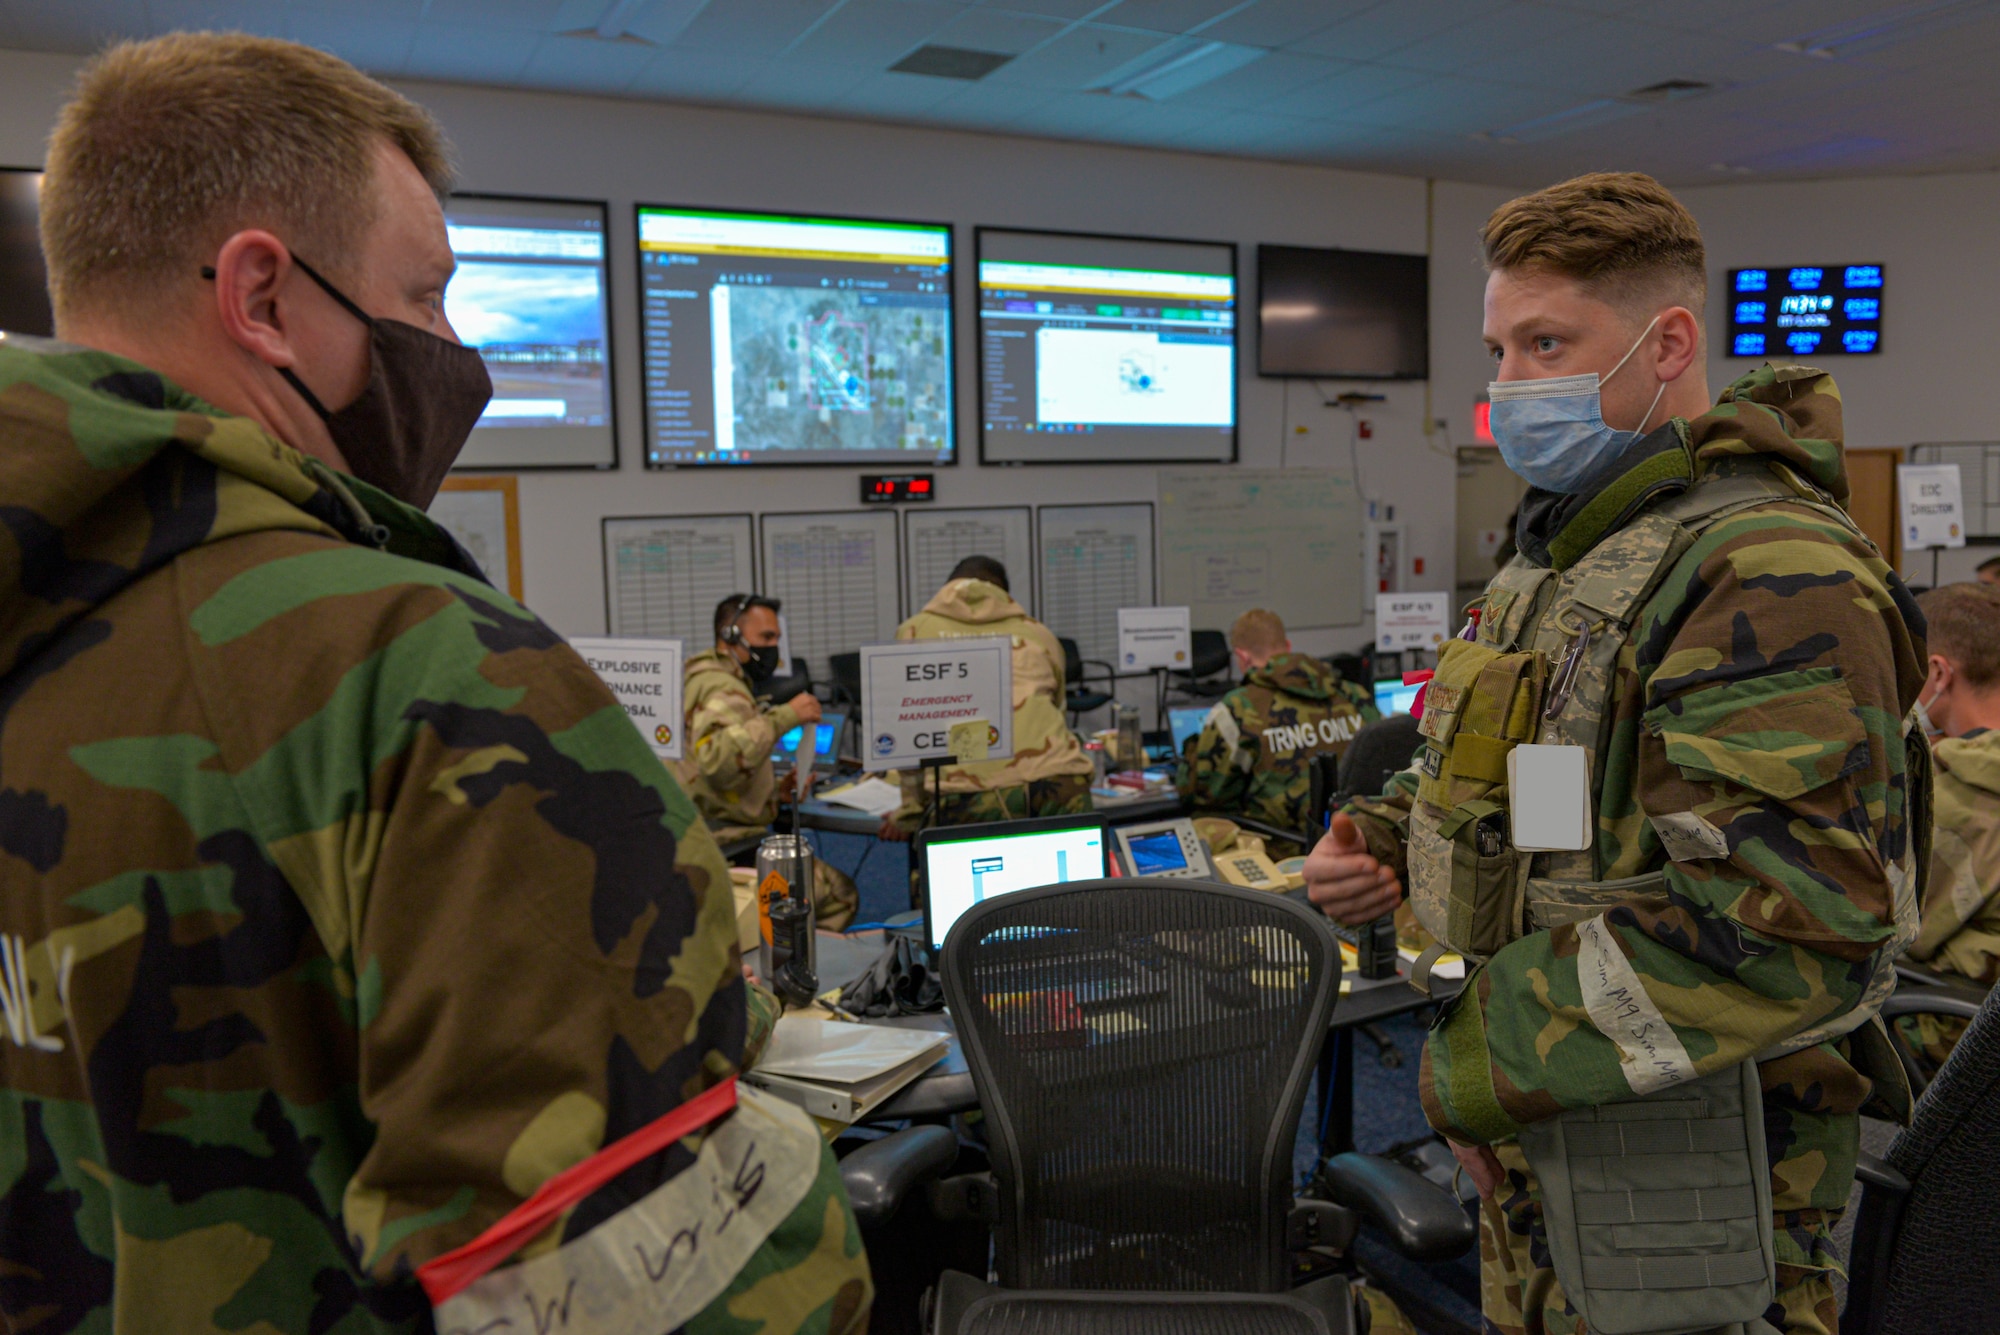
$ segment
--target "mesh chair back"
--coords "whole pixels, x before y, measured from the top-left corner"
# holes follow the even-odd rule
[[[1286,1285],[1283,1245],[1294,1133],[1311,1067],[1337,997],[1341,963],[1336,939],[1316,913],[1282,897],[1213,883],[1136,878],[1073,883],[989,899],[961,917],[942,946],[943,983],[986,1118],[1001,1206],[996,1251],[1000,1281],[1009,1288],[1280,1292]]]
[[[1227,671],[1231,663],[1231,652],[1227,637],[1223,632],[1216,630],[1191,630],[1190,635],[1190,677],[1203,678]]]
[[[1910,1127],[1899,1135],[1887,1154],[1888,1162],[1911,1181],[1883,1291],[1875,1299],[1876,1329],[1887,1332],[1992,1330],[2000,1305],[2000,1213],[2000,1055],[2000,989],[1994,989],[1916,1106]]]
[[[1408,715],[1393,715],[1361,727],[1340,757],[1338,779],[1339,792],[1347,797],[1375,796],[1381,793],[1389,777],[1408,767],[1420,741],[1417,720]]]
[[[1083,665],[1079,645],[1074,638],[1059,635],[1058,642],[1063,651],[1065,660],[1065,682],[1073,686],[1082,677]]]
[[[861,705],[860,653],[856,651],[830,655],[829,665],[837,692],[850,703],[856,706]]]

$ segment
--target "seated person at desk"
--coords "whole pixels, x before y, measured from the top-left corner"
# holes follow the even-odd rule
[[[778,739],[795,727],[818,723],[822,707],[813,695],[803,692],[784,704],[761,709],[751,690],[771,678],[778,663],[780,602],[754,594],[734,594],[718,603],[714,613],[715,648],[687,660],[684,670],[685,753],[675,769],[720,843],[768,833],[777,813],[781,793],[771,756]],[[813,898],[819,926],[838,931],[852,922],[858,903],[858,889],[848,876],[815,858]]]
[[[1055,636],[1011,598],[1005,566],[993,558],[976,555],[961,559],[942,588],[920,612],[897,628],[898,640],[1006,635],[1012,637],[1013,758],[945,767],[937,778],[941,793],[939,823],[948,825],[1091,812],[1091,765],[1063,717],[1065,656]],[[903,840],[922,826],[929,799],[930,777],[919,770],[902,774],[904,806],[884,820],[879,834],[884,839]]]
[[[2000,977],[2000,588],[1964,582],[1926,592],[1916,599],[1928,622],[1928,677],[1918,701],[1919,718],[1933,735],[1934,821],[1929,879],[1918,936],[1908,952],[1911,959],[1990,988]],[[1913,1046],[1932,1062],[1942,1064],[1968,1023],[1948,1016],[1904,1016],[1898,1023]]]
[[[1236,618],[1229,637],[1243,682],[1216,703],[1178,771],[1177,786],[1182,798],[1199,810],[1241,815],[1286,829],[1303,830],[1308,820],[1310,758],[1319,754],[1340,754],[1364,724],[1380,717],[1370,692],[1346,680],[1321,660],[1293,651],[1281,618],[1271,610],[1253,609]]]

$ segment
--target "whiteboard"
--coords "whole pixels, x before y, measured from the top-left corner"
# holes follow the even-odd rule
[[[952,568],[967,555],[984,555],[999,560],[1006,569],[1014,598],[1033,614],[1034,566],[1030,508],[1014,507],[906,510],[903,515],[905,603],[912,613],[924,606],[948,579]]]
[[[898,604],[899,574],[897,520],[894,510],[769,514],[760,515],[762,592],[782,602],[790,653],[806,662],[817,680],[831,680],[830,656],[893,639],[899,620]]]
[[[732,594],[756,591],[751,515],[721,515],[604,518],[602,531],[607,593],[607,621],[610,636],[677,639],[702,649],[714,644],[713,615],[717,604]]]
[[[1083,658],[1113,663],[1117,650],[1117,612],[1120,607],[1151,606],[1155,600],[1154,539],[1154,507],[1150,502],[1102,505],[1046,505],[1037,507],[1038,543],[1038,587],[1040,618],[1055,634],[1076,640]]]
[[[1164,601],[1189,605],[1194,627],[1224,629],[1246,609],[1262,606],[1278,613],[1289,628],[1351,626],[1361,621],[1361,520],[1352,480],[1345,475],[1311,469],[1253,470],[1232,468],[1159,471]]]

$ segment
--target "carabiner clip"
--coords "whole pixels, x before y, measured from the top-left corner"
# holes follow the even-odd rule
[[[1592,629],[1586,624],[1580,626],[1563,661],[1551,683],[1550,696],[1542,714],[1543,720],[1552,720],[1560,715],[1572,695],[1579,670],[1593,637]]]

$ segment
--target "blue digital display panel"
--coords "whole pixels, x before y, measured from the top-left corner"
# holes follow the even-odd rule
[[[1883,266],[1874,264],[1810,265],[1729,270],[1729,356],[1810,358],[1823,356],[1872,354],[1881,351]]]

